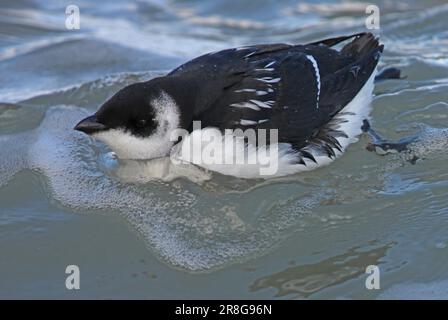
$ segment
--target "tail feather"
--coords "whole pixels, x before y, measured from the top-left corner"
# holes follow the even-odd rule
[[[366,32],[354,34],[351,35],[338,37],[321,40],[314,42],[308,44],[311,45],[326,45],[324,46],[332,47],[340,43],[350,39],[354,39],[350,43],[346,44],[341,50],[342,53],[351,55],[356,56],[363,56],[369,53],[373,50],[378,48],[382,53],[383,46],[379,44],[379,40],[372,33]]]
[[[332,47],[340,43],[349,39],[362,36],[366,34],[366,33],[362,32],[364,33],[359,33],[346,36],[337,37],[333,38],[329,38],[321,40],[314,42],[306,44],[308,45],[324,45],[330,47]]]
[[[341,52],[345,54],[350,54],[356,56],[363,56],[378,48],[379,48],[381,52],[383,48],[382,44],[380,47],[379,42],[377,37],[376,39],[372,33],[365,33],[356,38],[351,42],[346,45],[342,48]]]

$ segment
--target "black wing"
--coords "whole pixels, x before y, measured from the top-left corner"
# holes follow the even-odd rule
[[[377,65],[382,48],[372,34],[365,33],[344,37],[328,39],[305,45],[294,45],[280,44],[252,46],[222,51],[197,58],[173,71],[170,76],[181,76],[196,75],[196,81],[202,82],[202,91],[199,95],[195,111],[194,120],[202,120],[202,126],[213,126],[223,129],[250,128],[279,129],[279,142],[289,142],[298,150],[319,134],[319,130],[353,99],[367,81]],[[350,38],[355,39],[338,51],[330,47]],[[337,148],[337,141],[329,141],[330,145]]]

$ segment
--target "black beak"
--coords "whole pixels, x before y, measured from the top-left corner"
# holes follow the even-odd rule
[[[99,123],[96,116],[92,115],[80,121],[74,128],[74,129],[85,133],[89,135],[95,133],[108,129],[106,126],[101,123]]]

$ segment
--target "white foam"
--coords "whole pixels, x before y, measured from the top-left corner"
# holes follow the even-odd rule
[[[299,222],[302,215],[321,202],[326,196],[318,190],[297,197],[281,208],[275,206],[252,219],[245,218],[237,204],[238,194],[218,194],[204,192],[206,197],[191,191],[191,183],[182,180],[169,184],[151,181],[145,178],[148,170],[157,172],[164,167],[165,163],[162,159],[155,162],[129,162],[123,170],[122,163],[114,170],[116,164],[103,145],[81,133],[73,130],[73,126],[81,119],[92,112],[74,107],[54,107],[49,109],[39,127],[25,133],[0,137],[0,145],[3,155],[0,159],[1,179],[3,185],[17,171],[27,168],[38,172],[45,177],[45,189],[52,201],[61,205],[84,213],[94,210],[120,214],[141,234],[150,250],[162,260],[174,267],[196,272],[208,271],[260,256],[273,249],[294,225]],[[253,212],[258,211],[259,201],[249,201],[255,206]],[[255,190],[249,196],[260,197],[255,194],[264,190]],[[197,177],[202,181],[202,171],[196,171]],[[125,181],[117,180],[117,176],[129,179]],[[104,170],[104,165],[110,169]],[[141,165],[145,170],[140,171]],[[268,202],[275,201],[275,197]]]
[[[11,136],[6,135],[4,136],[0,136],[0,148],[1,152],[0,163],[0,187],[4,186],[14,175],[25,168],[27,164],[27,159],[23,156],[26,152],[26,145],[29,144],[30,137],[22,134]],[[21,143],[16,143],[17,141],[21,141]],[[14,139],[10,138],[14,136]]]
[[[0,186],[5,185],[14,174],[23,169],[31,169],[45,177],[45,189],[52,202],[84,213],[96,210],[123,216],[141,235],[150,250],[163,261],[171,266],[194,272],[206,272],[261,256],[271,251],[284,239],[313,221],[304,219],[312,210],[336,195],[328,193],[328,187],[303,185],[295,178],[295,183],[278,182],[277,187],[284,188],[285,199],[278,199],[278,193],[269,191],[273,182],[252,183],[250,191],[243,194],[246,201],[241,202],[241,193],[231,193],[223,191],[221,185],[213,187],[216,183],[205,184],[199,193],[196,186],[182,179],[172,183],[153,182],[147,179],[122,181],[103,168],[104,164],[114,172],[114,159],[104,159],[105,147],[72,128],[79,120],[92,112],[74,107],[54,107],[49,109],[39,127],[24,133],[0,136],[0,149],[2,153],[0,160]],[[432,141],[437,142],[435,147],[440,148],[439,141],[446,140],[448,130],[431,128],[430,141],[415,142],[415,149],[424,144],[427,157]],[[135,163],[137,169],[131,172],[138,175],[140,164],[151,170],[151,164]],[[234,188],[244,183],[229,179],[228,183]]]

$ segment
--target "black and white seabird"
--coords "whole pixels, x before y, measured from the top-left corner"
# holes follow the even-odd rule
[[[127,86],[106,101],[96,113],[78,123],[74,128],[105,142],[122,159],[149,159],[168,156],[189,138],[185,138],[180,142],[172,140],[172,132],[178,129],[188,130],[190,140],[198,131],[193,129],[193,121],[201,121],[202,130],[211,129],[227,137],[227,129],[278,129],[278,143],[268,142],[267,148],[278,147],[278,169],[270,176],[281,176],[313,169],[328,164],[344,152],[348,145],[357,141],[357,137],[362,131],[363,120],[368,119],[376,69],[383,47],[371,33],[361,33],[299,45],[283,44],[255,45],[229,49],[203,55],[180,66],[165,76]],[[256,165],[232,164],[205,164],[192,161],[202,167],[225,174],[246,178],[261,177]],[[246,152],[259,152],[260,146],[246,145]],[[338,50],[333,47],[345,41],[349,42]]]

